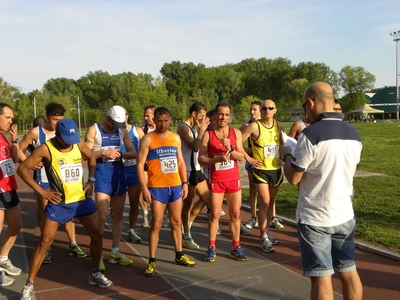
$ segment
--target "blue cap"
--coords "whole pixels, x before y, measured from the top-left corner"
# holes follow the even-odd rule
[[[64,142],[69,145],[80,143],[80,138],[78,133],[78,129],[76,124],[73,120],[69,119],[63,119],[59,121],[58,120],[56,127],[56,132],[59,133]]]

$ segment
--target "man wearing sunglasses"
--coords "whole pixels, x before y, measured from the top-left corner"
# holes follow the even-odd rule
[[[342,114],[334,111],[334,94],[330,85],[323,82],[317,82],[308,87],[304,95],[304,106],[312,123],[300,133],[296,149],[293,154],[289,147],[281,147],[281,154],[284,161],[284,172],[288,181],[292,184],[299,184],[299,194],[296,215],[297,226],[304,276],[311,276],[311,299],[334,299],[331,277],[334,271],[338,272],[343,288],[343,299],[362,299],[362,284],[355,266],[355,223],[353,204],[354,191],[353,186],[353,179],[362,149],[361,138],[356,128],[342,121]]]
[[[260,198],[260,205],[258,213],[258,220],[260,232],[260,248],[265,252],[274,252],[273,245],[278,244],[278,240],[274,239],[268,229],[273,215],[273,210],[276,196],[280,185],[283,181],[283,175],[279,160],[279,148],[282,144],[281,132],[285,130],[284,125],[276,121],[274,116],[277,111],[274,101],[268,99],[263,102],[261,106],[261,120],[251,123],[242,130],[242,140],[250,138],[253,156],[251,158],[245,151],[244,155],[246,160],[253,168],[253,180]]]

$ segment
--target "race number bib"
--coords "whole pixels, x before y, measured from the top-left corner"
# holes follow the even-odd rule
[[[265,145],[264,148],[264,156],[267,158],[275,158],[277,156],[278,150],[278,145],[274,144],[270,145]]]
[[[1,172],[2,170],[3,177],[7,177],[12,176],[15,174],[15,169],[14,164],[11,158],[4,160],[0,162]]]
[[[123,159],[124,165],[127,167],[134,166],[138,163],[136,163],[136,159]]]
[[[67,164],[69,165],[64,165],[60,166],[60,172],[61,182],[63,183],[67,183],[81,181],[83,173],[81,164]]]
[[[162,158],[160,159],[161,167],[161,171],[163,174],[174,173],[178,172],[178,168],[177,159],[176,157],[165,157],[167,158]]]
[[[229,159],[228,161],[223,162],[219,162],[215,164],[215,170],[217,171],[228,170],[234,168],[234,160]]]

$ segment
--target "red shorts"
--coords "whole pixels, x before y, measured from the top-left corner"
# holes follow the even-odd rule
[[[235,193],[241,190],[241,181],[239,180],[235,180],[231,181],[228,181],[212,183],[209,183],[209,191],[215,193]]]

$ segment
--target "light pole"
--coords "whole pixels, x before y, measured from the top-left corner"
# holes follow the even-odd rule
[[[399,51],[400,43],[399,45],[400,37],[400,31],[397,31],[389,34],[393,37],[393,41],[397,42],[396,43],[396,119],[399,120],[399,86],[400,66],[399,62],[400,58],[400,49]]]

